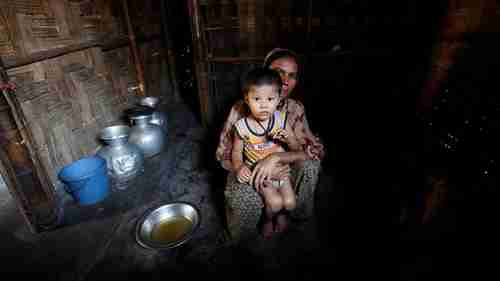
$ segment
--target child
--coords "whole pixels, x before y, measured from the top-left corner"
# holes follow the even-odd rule
[[[279,103],[282,82],[279,73],[273,70],[265,68],[256,68],[248,73],[243,83],[244,100],[249,114],[235,123],[234,128],[236,132],[233,142],[232,163],[238,181],[242,183],[250,183],[253,169],[259,160],[266,158],[268,155],[285,151],[281,144],[285,144],[292,149],[298,146],[297,140],[286,132],[286,113],[282,113],[276,110]],[[289,175],[282,176],[275,174],[264,187],[256,190],[263,198],[266,216],[263,226],[263,236],[268,238],[275,232],[283,232],[287,226],[287,220],[285,215],[279,212],[284,209],[288,211],[293,210],[296,205],[295,193],[292,187]],[[272,220],[276,218],[276,228]]]

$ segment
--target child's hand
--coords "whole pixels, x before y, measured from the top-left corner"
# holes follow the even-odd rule
[[[301,150],[302,148],[293,132],[288,131],[285,129],[278,129],[273,135],[269,135],[272,139],[280,141],[288,145],[289,150]]]
[[[278,129],[277,131],[271,134],[269,134],[269,137],[273,139],[281,141],[286,143],[288,138],[289,138],[289,135],[287,131],[283,129]]]
[[[236,173],[237,180],[241,183],[246,183],[250,181],[251,175],[252,173],[248,166],[244,164],[240,166],[240,167]]]

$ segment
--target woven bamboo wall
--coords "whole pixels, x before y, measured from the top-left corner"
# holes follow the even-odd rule
[[[198,54],[198,68],[197,73],[202,111],[206,123],[218,122],[221,113],[227,111],[227,105],[237,95],[234,91],[238,87],[227,87],[227,81],[237,81],[243,70],[258,64],[270,50],[277,47],[290,48],[306,58],[313,56],[323,56],[332,54],[341,46],[341,51],[350,51],[354,49],[375,50],[370,44],[377,45],[393,46],[397,38],[387,39],[394,29],[407,29],[410,25],[416,26],[417,9],[414,2],[392,1],[376,2],[341,0],[333,1],[287,0],[268,1],[262,0],[190,0],[193,6],[197,6],[198,10],[193,13],[194,39]]]
[[[7,0],[0,3],[0,30],[5,31],[0,38],[0,55],[7,64],[11,61],[31,55],[38,52],[103,38],[103,36],[110,38],[122,36],[126,33],[115,11],[111,5],[112,1],[96,1],[82,0],[78,1],[58,0]]]
[[[134,69],[131,63],[128,48],[124,48],[104,53],[98,48],[93,48],[22,67],[9,70],[9,75],[18,85],[16,96],[20,103],[34,137],[36,148],[49,175],[54,186],[58,186],[57,173],[61,167],[84,156],[95,153],[100,145],[97,139],[97,135],[100,129],[111,124],[123,123],[121,116],[124,109],[132,105],[135,101],[134,92],[127,90],[132,86],[137,84],[134,77]]]
[[[289,45],[294,41],[298,41],[302,31],[306,30],[307,0],[288,1],[284,0],[273,1],[255,0],[210,0],[208,1],[200,1],[202,28],[208,42],[207,47],[209,56],[219,57],[264,56],[270,49],[278,45]]]
[[[95,153],[101,145],[97,138],[99,131],[105,126],[127,122],[123,116],[123,111],[137,102],[137,92],[138,84],[135,63],[128,44],[127,29],[124,23],[122,1],[108,0],[7,0],[0,2],[0,56],[6,67],[11,81],[18,85],[13,98],[20,104],[21,112],[26,121],[26,126],[33,138],[33,151],[40,160],[43,171],[48,175],[50,189],[60,190],[61,184],[57,179],[57,174],[61,167],[84,156]],[[168,51],[161,48],[159,1],[127,1],[135,34],[139,42],[139,53],[144,70],[147,95],[167,95],[160,90],[160,80],[166,78],[162,71],[162,64]],[[34,168],[20,133],[10,113],[12,109],[1,96],[0,101],[0,141],[16,173]],[[42,197],[47,190],[39,189],[33,193],[17,196],[23,206],[25,216],[35,211],[33,197]],[[30,187],[37,188],[37,183]]]

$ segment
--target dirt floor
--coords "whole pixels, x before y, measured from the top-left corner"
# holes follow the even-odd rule
[[[144,174],[124,190],[114,190],[105,200],[97,204],[83,207],[66,198],[60,228],[38,234],[30,233],[12,201],[2,203],[0,213],[1,273],[15,273],[16,277],[34,277],[38,280],[231,280],[249,279],[278,280],[317,280],[321,278],[348,280],[358,277],[382,277],[386,280],[419,280],[460,276],[462,272],[484,273],[489,264],[478,262],[486,260],[481,254],[474,264],[467,261],[491,245],[475,232],[466,229],[474,225],[484,232],[486,223],[466,224],[457,222],[458,211],[466,208],[450,208],[431,224],[425,227],[402,222],[399,211],[386,207],[383,193],[365,192],[373,180],[357,171],[349,172],[333,163],[325,163],[316,195],[316,216],[309,221],[293,224],[287,232],[267,241],[259,237],[242,244],[235,245],[225,240],[221,212],[221,193],[213,172],[214,163],[207,160],[213,153],[213,147],[207,144],[210,137],[187,107],[177,103],[166,108],[169,118],[168,148],[161,154],[146,161]],[[198,207],[202,215],[200,227],[189,242],[173,250],[157,251],[146,249],[137,244],[134,237],[134,228],[139,217],[150,208],[174,201],[187,201]]]

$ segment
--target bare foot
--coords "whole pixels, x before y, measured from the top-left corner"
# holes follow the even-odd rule
[[[285,231],[288,227],[288,221],[287,216],[283,214],[279,214],[276,219],[277,222],[276,227],[276,232],[280,232],[280,233]]]
[[[269,220],[263,224],[262,233],[263,237],[267,239],[271,238],[273,236],[274,232],[274,228],[272,220]]]

